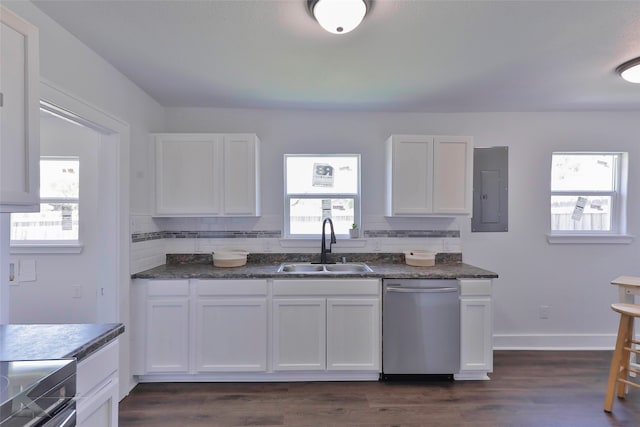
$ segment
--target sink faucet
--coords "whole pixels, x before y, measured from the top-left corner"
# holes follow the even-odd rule
[[[336,243],[336,238],[335,236],[333,223],[331,219],[327,217],[323,220],[322,229],[321,253],[320,264],[327,264],[327,259],[326,254],[331,252],[332,244]],[[326,249],[326,239],[325,228],[327,222],[329,223],[331,232],[330,236],[330,240],[329,249]]]

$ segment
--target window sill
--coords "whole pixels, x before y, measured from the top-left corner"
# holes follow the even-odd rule
[[[10,253],[13,254],[78,254],[82,252],[83,248],[83,244],[80,242],[75,242],[73,243],[35,243],[13,244],[10,247]]]
[[[635,238],[633,235],[621,234],[598,235],[594,234],[559,234],[556,233],[552,234],[547,234],[547,242],[550,244],[631,244]]]

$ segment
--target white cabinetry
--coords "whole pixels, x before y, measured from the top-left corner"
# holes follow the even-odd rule
[[[155,134],[154,139],[156,166],[155,194],[156,202],[156,216],[256,216],[260,215],[259,190],[259,140],[255,134]]]
[[[273,280],[273,370],[340,371],[368,371],[376,373],[380,371],[380,320],[380,284],[378,280],[368,279],[307,279],[293,279],[289,280]]]
[[[196,372],[263,372],[267,370],[267,340],[268,328],[267,305],[267,284],[265,280],[197,280],[196,285],[196,320],[193,328],[196,360]]]
[[[190,313],[189,280],[163,280],[161,281],[151,281],[147,284],[145,351],[145,371],[149,373],[158,372],[181,372],[185,373],[189,371],[189,323]]]
[[[0,6],[0,212],[39,211],[39,115],[39,48],[37,28],[22,19],[6,8]]]
[[[77,427],[114,427],[118,425],[119,382],[118,377],[119,355],[119,343],[116,339],[77,364]]]
[[[327,370],[365,370],[380,371],[381,340],[380,327],[381,316],[379,298],[328,298],[327,303]],[[381,288],[377,282],[374,287]]]
[[[491,297],[492,279],[460,279],[461,339],[461,370],[455,377],[456,380],[479,379],[489,379],[487,374],[493,370],[493,338]]]
[[[471,214],[472,193],[473,141],[471,137],[457,136],[396,135],[392,135],[387,141],[387,216],[435,215]]]
[[[132,370],[134,374],[158,379],[175,378],[187,379],[199,373],[262,372],[267,370],[268,305],[267,300],[268,288],[266,280],[186,280],[144,280],[135,282],[133,296],[135,306],[140,309],[135,312],[133,318],[132,345],[133,349]]]
[[[378,380],[381,364],[381,342],[380,281],[376,279],[294,279],[290,280],[242,279],[193,280],[136,280],[133,285],[132,336],[132,371],[140,382],[169,381],[276,381],[307,380]]]
[[[326,370],[326,302],[325,298],[293,299],[282,299],[278,298],[273,300],[273,364],[274,370]]]

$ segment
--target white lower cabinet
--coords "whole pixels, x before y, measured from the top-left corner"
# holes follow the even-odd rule
[[[193,327],[196,365],[195,370],[199,372],[263,372],[267,370],[267,338],[268,334],[267,291],[267,284],[265,280],[239,280],[235,281],[201,280],[196,283],[196,298],[195,323]]]
[[[158,372],[180,372],[185,373],[189,371],[189,326],[190,315],[189,280],[167,280],[165,281],[151,281],[147,284],[146,319],[145,371],[149,373]]]
[[[77,415],[77,427],[117,427],[118,423],[119,383],[118,377],[119,355],[119,343],[117,339],[78,363],[77,372],[77,399],[76,403]]]
[[[339,299],[332,298],[327,300],[327,370],[380,370],[381,339],[380,334],[380,304],[378,298],[361,298]]]
[[[273,289],[273,370],[278,371],[360,371],[379,372],[381,355],[380,312],[380,282],[374,279],[310,279],[306,280],[292,279],[290,280],[274,280]]]
[[[132,313],[132,371],[140,382],[171,381],[276,381],[299,380],[378,380],[381,364],[381,288],[379,279],[296,279],[288,280],[244,279],[185,280],[135,280],[132,289],[133,306],[137,308]]]
[[[274,370],[313,370],[320,371],[326,369],[326,300],[322,298],[311,298],[307,299],[274,299],[273,304],[273,364]]]
[[[468,380],[489,379],[487,374],[493,371],[493,338],[491,297],[492,279],[460,279],[461,341],[461,370],[455,377],[456,380]]]
[[[199,374],[238,372],[263,372],[267,370],[268,336],[267,280],[188,280],[146,280],[136,281],[133,296],[136,301],[135,306],[142,309],[145,313],[134,313],[132,369],[134,374],[148,379],[179,378],[187,379]]]

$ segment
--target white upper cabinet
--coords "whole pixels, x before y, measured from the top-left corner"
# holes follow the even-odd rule
[[[259,216],[259,139],[253,134],[154,134],[156,166],[155,194],[156,202],[156,216]]]
[[[226,216],[254,216],[259,215],[259,193],[258,189],[259,167],[258,157],[259,149],[258,138],[254,135],[223,135],[223,211]]]
[[[39,58],[38,29],[22,19],[9,10],[0,6],[0,212],[23,212],[39,210],[39,96],[38,90],[39,80]]]
[[[433,146],[434,157],[433,168],[433,214],[471,214],[472,210],[473,166],[473,141],[471,137],[451,136],[435,136]]]
[[[470,214],[472,209],[472,192],[473,138],[464,136],[393,135],[387,141],[387,204],[386,215],[391,216],[452,215]]]

